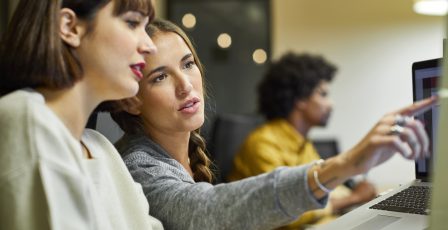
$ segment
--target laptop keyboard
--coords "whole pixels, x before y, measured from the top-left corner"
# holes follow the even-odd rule
[[[425,215],[429,215],[430,211],[428,205],[430,198],[430,187],[418,186],[411,186],[406,189],[370,207],[371,209],[375,209],[391,211],[399,212],[416,214]]]

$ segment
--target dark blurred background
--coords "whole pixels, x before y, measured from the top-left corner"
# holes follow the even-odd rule
[[[182,0],[168,0],[166,4],[167,18],[182,27],[194,42],[199,56],[205,67],[205,75],[207,89],[209,97],[206,109],[206,123],[201,133],[209,140],[211,127],[216,115],[225,113],[252,114],[256,112],[256,86],[260,79],[271,55],[270,32],[270,0],[264,0],[192,0],[188,1]],[[253,59],[256,51],[261,53],[261,60]],[[219,45],[218,40],[220,35],[225,46]],[[263,59],[263,51],[266,56]]]

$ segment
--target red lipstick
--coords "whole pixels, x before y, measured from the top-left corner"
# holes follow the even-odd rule
[[[137,77],[139,80],[143,79],[143,75],[142,70],[144,69],[145,65],[145,63],[144,62],[140,63],[134,64],[130,66],[132,71]]]

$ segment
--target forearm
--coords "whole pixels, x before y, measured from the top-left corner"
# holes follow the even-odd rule
[[[165,179],[157,179],[158,176],[142,179],[137,172],[132,172],[135,177],[141,179],[151,208],[151,214],[162,220],[167,228],[200,229],[228,228],[239,229],[259,229],[274,228],[288,223],[304,212],[311,209],[320,208],[325,204],[325,199],[321,205],[311,195],[306,188],[306,168],[295,167],[282,169],[271,173],[227,184],[222,184],[215,186],[205,183],[191,184],[174,179],[166,180],[167,172],[159,175],[165,175]]]

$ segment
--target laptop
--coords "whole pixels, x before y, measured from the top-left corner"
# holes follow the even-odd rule
[[[325,230],[325,229],[380,230],[390,230],[405,229],[414,230],[428,229],[429,224],[428,217],[431,213],[430,204],[431,185],[430,178],[430,173],[435,156],[433,150],[436,145],[436,135],[438,124],[438,106],[435,106],[423,114],[416,115],[415,118],[421,120],[424,124],[430,140],[430,145],[431,157],[427,159],[417,160],[415,163],[415,172],[416,180],[401,186],[382,196],[378,197],[348,213],[329,223],[315,228]],[[441,65],[441,59],[432,59],[413,63],[412,68],[413,96],[414,101],[420,100],[435,95],[438,91],[437,84],[440,78],[442,70]]]

